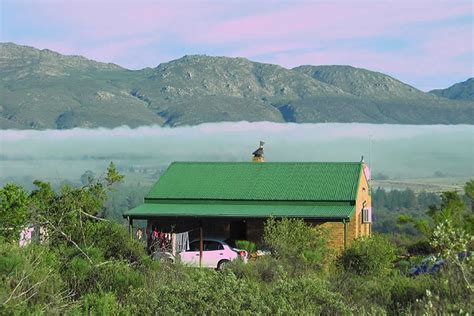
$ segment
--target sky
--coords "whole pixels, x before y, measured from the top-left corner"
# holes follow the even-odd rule
[[[474,2],[454,0],[444,1],[395,0],[337,1],[181,1],[70,0],[55,1],[0,0],[0,41],[32,46],[43,49],[47,48],[65,54],[83,55],[88,58],[104,62],[112,62],[130,69],[150,67],[187,55],[200,54],[219,56],[244,57],[255,61],[278,64],[290,68],[300,65],[346,64],[383,72],[424,91],[436,88],[444,88],[473,76],[474,70]]]

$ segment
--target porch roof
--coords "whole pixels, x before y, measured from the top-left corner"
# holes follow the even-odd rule
[[[350,219],[356,207],[350,203],[323,203],[303,205],[281,204],[235,204],[183,203],[166,204],[164,203],[146,203],[129,210],[124,213],[124,217],[128,217],[136,219],[142,219],[154,217],[225,217],[248,218],[287,217],[294,217],[333,220],[339,221],[345,219]]]

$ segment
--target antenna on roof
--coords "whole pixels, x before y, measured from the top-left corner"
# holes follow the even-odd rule
[[[369,161],[371,170],[373,168],[372,151],[372,136],[373,135],[369,134]]]

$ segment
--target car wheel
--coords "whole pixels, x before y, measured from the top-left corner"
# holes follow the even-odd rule
[[[223,260],[219,261],[219,262],[217,266],[217,270],[222,270],[224,267],[225,269],[225,267],[229,261],[230,260]]]

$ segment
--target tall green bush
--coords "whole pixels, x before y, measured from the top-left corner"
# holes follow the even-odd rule
[[[23,188],[15,184],[8,183],[2,188],[0,188],[0,238],[2,237],[9,241],[15,241],[19,240],[20,232],[28,222],[28,194]]]
[[[308,267],[315,268],[321,268],[331,257],[331,252],[327,246],[327,231],[319,226],[311,226],[307,224],[301,219],[292,219],[284,218],[279,220],[270,217],[265,224],[264,229],[264,242],[272,251],[272,255],[279,259],[288,263],[294,267],[296,271],[302,268]]]
[[[381,235],[374,235],[370,237],[364,237],[354,240],[352,246],[344,251],[338,259],[338,264],[346,271],[361,275],[383,275],[389,273],[393,267],[393,264],[396,258],[396,249],[387,238]]]
[[[72,294],[68,289],[62,278],[60,271],[60,258],[56,253],[43,246],[31,245],[21,249],[17,244],[0,242],[0,314],[4,315],[9,314],[52,313],[59,313],[69,305]]]

